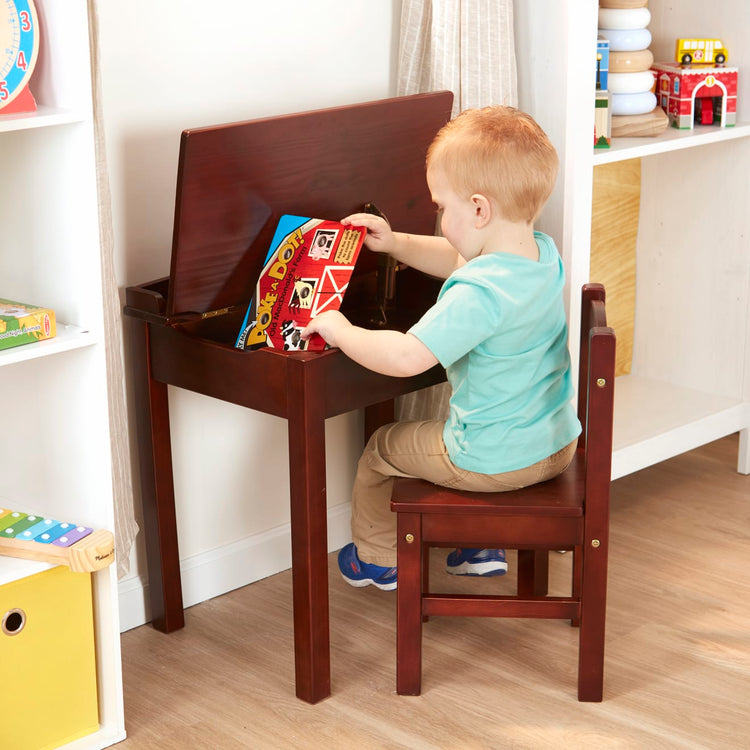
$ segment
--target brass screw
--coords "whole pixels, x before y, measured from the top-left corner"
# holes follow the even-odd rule
[[[410,544],[414,542],[414,535],[410,533],[406,533],[405,538],[406,542]]]
[[[599,547],[601,543],[600,540],[596,539],[593,539],[591,542],[591,546],[595,548],[597,548]]]
[[[604,388],[605,387],[607,383],[605,378],[598,378],[596,381],[596,385],[600,388]]]

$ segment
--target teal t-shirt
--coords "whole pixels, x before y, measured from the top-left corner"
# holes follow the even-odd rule
[[[540,255],[538,262],[514,254],[496,253],[476,257],[446,278],[435,305],[410,329],[444,365],[452,391],[449,416],[444,429],[444,439],[451,461],[460,468],[490,475],[528,467],[565,447],[581,433],[580,425],[571,402],[573,395],[563,299],[564,273],[562,262],[553,240],[543,233],[534,232]]]

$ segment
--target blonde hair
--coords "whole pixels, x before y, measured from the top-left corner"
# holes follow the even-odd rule
[[[558,170],[557,153],[545,133],[531,116],[512,107],[491,106],[486,108],[465,110],[438,132],[428,151],[426,164],[427,168],[442,171],[456,193],[465,199],[478,192],[495,201],[503,217],[510,221],[534,222],[553,190]]]

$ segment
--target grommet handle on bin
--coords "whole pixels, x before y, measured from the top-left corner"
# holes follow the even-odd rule
[[[24,629],[26,622],[26,615],[24,610],[15,608],[17,609],[12,609],[5,613],[2,619],[2,632],[6,635],[12,636],[18,634]]]

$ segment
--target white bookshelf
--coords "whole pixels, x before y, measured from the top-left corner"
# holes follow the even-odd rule
[[[3,396],[2,425],[5,438],[0,457],[0,506],[112,530],[114,521],[103,324],[103,316],[87,0],[36,0],[41,36],[40,55],[31,85],[39,110],[32,114],[0,115],[0,156],[3,166],[0,187],[0,219],[3,228],[0,246],[0,296],[55,309],[58,335],[50,340],[0,351],[0,386]],[[121,670],[116,566],[111,566],[92,575],[100,730],[65,746],[77,750],[107,747],[125,738]],[[46,570],[49,565],[0,556],[0,585]]]
[[[520,107],[532,113],[551,135],[561,157],[561,178],[540,226],[558,240],[566,268],[571,330],[577,330],[579,317],[578,289],[589,279],[589,265],[593,171],[598,165],[641,158],[641,205],[637,245],[635,326],[631,372],[616,382],[613,479],[727,435],[740,431],[739,472],[750,473],[750,185],[747,174],[750,163],[750,18],[745,0],[708,4],[700,0],[650,0],[652,48],[656,61],[670,61],[676,37],[719,36],[728,45],[731,65],[740,68],[737,123],[734,127],[702,126],[689,131],[669,128],[658,137],[614,138],[611,149],[592,149],[592,139],[598,0],[529,0],[515,6]],[[577,341],[571,341],[575,361]]]

